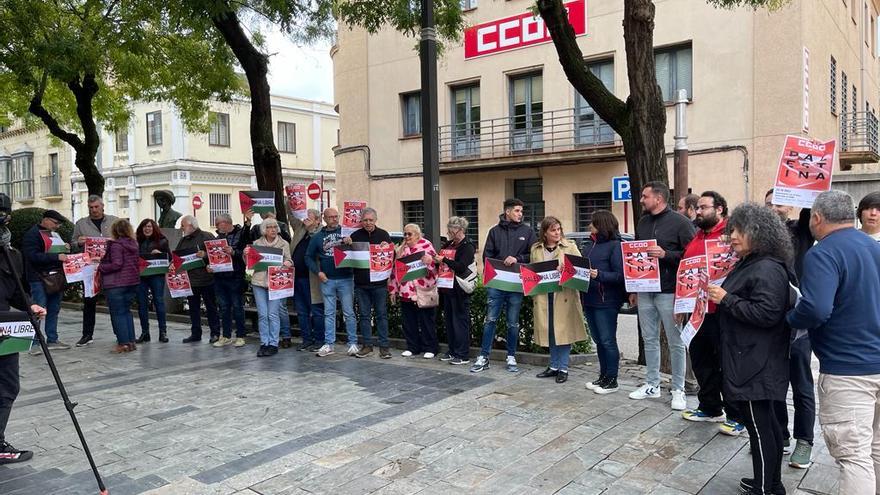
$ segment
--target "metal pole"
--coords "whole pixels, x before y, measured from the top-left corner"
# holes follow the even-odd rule
[[[423,171],[423,198],[425,219],[424,234],[432,243],[438,243],[440,239],[439,200],[439,145],[437,103],[437,60],[436,33],[433,16],[433,0],[422,0],[421,9],[421,37],[420,44],[421,90],[420,100],[421,108],[421,116]]]
[[[688,102],[687,95],[687,91],[683,89],[679,89],[677,93],[678,97],[676,101],[676,126],[674,140],[674,179],[675,201],[676,205],[682,198],[688,194],[688,152],[686,118],[686,107]]]

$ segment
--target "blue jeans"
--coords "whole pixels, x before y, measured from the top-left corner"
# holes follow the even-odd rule
[[[58,293],[50,295],[46,294],[42,281],[30,282],[31,295],[33,303],[38,305],[46,309],[47,313],[44,321],[43,328],[48,343],[54,343],[58,341],[57,326],[62,294]]]
[[[232,338],[232,324],[234,319],[236,330],[236,337],[241,338],[245,337],[245,316],[243,304],[243,287],[244,281],[236,277],[221,277],[215,275],[215,289],[221,321],[222,329],[222,336],[228,338]]]
[[[559,345],[555,344],[554,311],[554,293],[548,293],[548,335],[549,343],[550,363],[549,368],[556,370],[567,371],[569,366],[571,348],[571,344]]]
[[[280,300],[279,306],[280,336],[283,338],[290,339],[292,336],[290,321],[289,309],[287,304],[288,298],[284,298],[286,299]]]
[[[387,301],[388,293],[387,286],[376,286],[356,287],[355,292],[358,303],[358,312],[359,328],[364,340],[364,344],[372,347],[375,343],[372,334],[372,310],[375,310],[375,317],[380,349],[389,347],[388,332]]]
[[[584,306],[584,311],[591,337],[596,346],[596,350],[600,365],[600,376],[612,378],[617,378],[619,367],[619,350],[616,338],[619,307],[597,308]]]
[[[348,341],[348,345],[357,345],[357,337],[356,323],[353,306],[353,292],[354,286],[352,277],[344,279],[330,279],[320,285],[324,303],[324,319],[325,331],[324,344],[333,345],[336,340],[336,309],[338,300],[342,308]]]
[[[507,356],[515,356],[519,334],[519,315],[523,297],[522,293],[502,291],[494,288],[487,288],[487,318],[484,326],[482,340],[481,355],[488,357],[494,340],[498,319],[501,313],[502,307],[506,304],[507,332]]]
[[[646,361],[646,383],[655,387],[659,387],[660,381],[659,371],[660,363],[660,328],[661,322],[666,333],[672,374],[672,390],[684,390],[684,380],[686,361],[686,349],[680,337],[681,328],[675,321],[673,316],[674,300],[674,294],[668,293],[638,293],[638,311],[639,323],[641,327]]]
[[[131,311],[131,305],[137,295],[138,285],[110,288],[103,290],[108,301],[111,323],[119,344],[127,344],[135,341],[135,335],[133,317]]]
[[[149,305],[148,294],[152,294],[152,300],[157,316],[159,329],[160,333],[166,333],[166,313],[164,297],[165,293],[165,275],[154,275],[140,278],[140,283],[137,287],[138,313],[141,330],[143,334],[149,334]]]
[[[311,298],[310,281],[309,277],[295,278],[294,302],[301,334],[303,345],[307,345],[322,344],[324,340],[324,315],[323,304],[312,304]]]
[[[268,289],[263,287],[253,286],[253,293],[258,312],[258,326],[262,346],[265,345],[277,347],[279,343],[280,325],[279,315],[281,303],[287,299],[273,300],[269,300]]]

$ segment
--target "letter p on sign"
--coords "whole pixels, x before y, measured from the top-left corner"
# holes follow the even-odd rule
[[[612,177],[612,202],[627,202],[631,200],[631,195],[630,182],[628,176]]]

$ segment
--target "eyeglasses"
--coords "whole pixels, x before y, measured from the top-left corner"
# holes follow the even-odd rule
[[[414,236],[414,233],[408,232],[404,232],[404,237],[409,237]]]

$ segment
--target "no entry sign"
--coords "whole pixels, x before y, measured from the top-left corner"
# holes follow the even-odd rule
[[[203,201],[200,195],[194,195],[193,199],[192,200],[192,206],[194,210],[199,210],[203,205]]]
[[[315,200],[319,199],[322,191],[320,185],[316,182],[312,182],[314,183],[309,184],[307,188],[307,194],[310,199]]]

